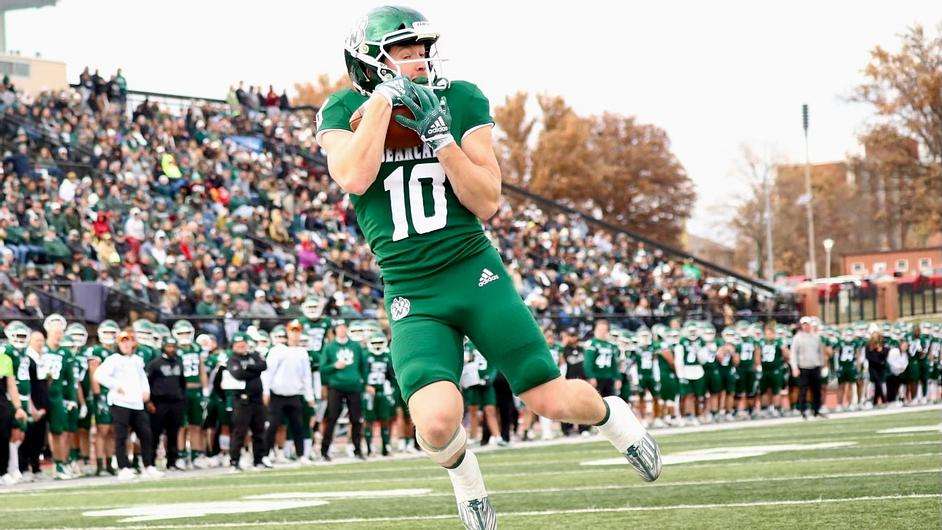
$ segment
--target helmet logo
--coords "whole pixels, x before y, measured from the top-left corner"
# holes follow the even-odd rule
[[[368,18],[364,16],[357,20],[351,31],[347,41],[347,48],[351,50],[357,50],[362,53],[366,53],[369,49],[365,41],[366,40],[365,33],[368,22]]]

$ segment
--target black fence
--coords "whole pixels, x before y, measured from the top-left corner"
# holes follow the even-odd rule
[[[898,284],[898,307],[900,317],[907,317],[934,314],[942,312],[942,280],[919,276],[912,282]]]

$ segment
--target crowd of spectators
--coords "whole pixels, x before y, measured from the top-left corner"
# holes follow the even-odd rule
[[[120,70],[108,80],[85,69],[76,87],[32,96],[16,92],[7,82],[0,86],[0,145],[3,151],[0,221],[0,317],[22,317],[18,302],[28,281],[96,281],[166,315],[234,316],[243,315],[292,315],[309,293],[328,297],[333,312],[375,317],[381,310],[381,285],[375,261],[356,226],[352,203],[327,175],[326,162],[314,141],[312,112],[291,110],[286,92],[232,86],[225,103],[190,101],[184,104],[130,98]],[[526,201],[506,201],[487,227],[504,254],[525,300],[539,317],[565,320],[595,313],[616,313],[641,320],[699,310],[721,321],[733,321],[737,313],[762,309],[757,298],[725,285],[713,285],[693,263],[673,260],[626,237],[598,229],[581,217],[545,211]]]

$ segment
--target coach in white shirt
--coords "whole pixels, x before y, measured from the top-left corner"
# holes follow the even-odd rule
[[[274,448],[275,435],[278,428],[286,419],[292,433],[296,451],[303,455],[302,462],[309,462],[311,450],[311,439],[304,436],[306,429],[302,429],[302,414],[305,401],[312,409],[315,403],[313,394],[311,366],[307,350],[300,345],[302,330],[302,326],[298,320],[293,320],[286,326],[287,344],[273,346],[266,357],[267,368],[261,375],[263,390],[263,400],[268,407],[269,423],[265,438],[266,447],[269,452]]]
[[[128,480],[134,477],[134,471],[130,466],[127,455],[127,441],[129,434],[129,427],[133,429],[140,442],[144,466],[143,476],[156,478],[162,475],[154,466],[150,425],[148,414],[144,410],[144,404],[150,400],[150,389],[142,358],[136,355],[134,336],[130,330],[120,332],[117,338],[118,352],[107,357],[95,371],[94,376],[99,385],[106,387],[109,391],[107,398],[112,417],[115,434],[115,451],[120,471],[117,477],[121,480]]]

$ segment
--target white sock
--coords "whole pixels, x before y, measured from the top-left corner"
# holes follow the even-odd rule
[[[609,440],[618,451],[623,453],[645,435],[646,431],[627,403],[618,396],[610,396],[603,399],[609,405],[609,419],[603,424],[598,426],[599,433]]]
[[[452,469],[446,469],[452,482],[457,502],[461,503],[476,499],[480,499],[487,496],[486,489],[476,456],[471,452],[466,450],[465,455],[460,465]]]
[[[294,442],[289,440],[285,442],[284,447],[284,454],[288,457],[290,458],[293,454],[296,454],[296,450],[294,446]]]
[[[541,429],[541,436],[546,437],[550,436],[552,433],[552,429],[553,423],[550,419],[540,416],[539,421]]]
[[[20,444],[19,442],[9,442],[9,452],[10,452],[8,464],[8,470],[0,470],[1,471],[8,472],[13,475],[19,472],[18,465],[18,448]]]
[[[229,435],[221,434],[219,437],[219,445],[221,451],[228,451],[230,448],[230,439]]]
[[[306,458],[310,456],[312,448],[312,439],[308,438],[304,438],[303,441],[303,456]]]

